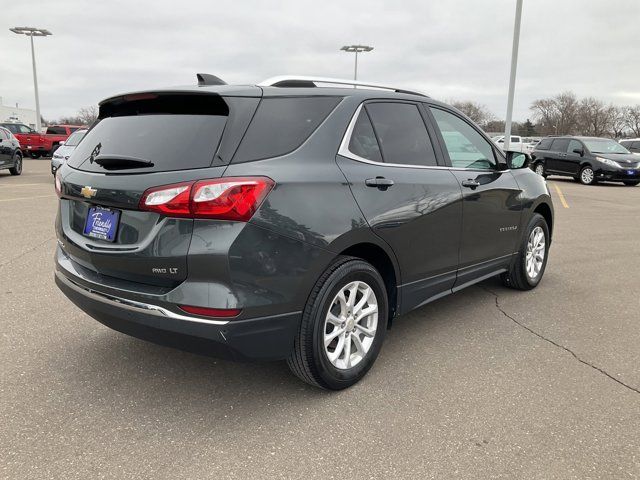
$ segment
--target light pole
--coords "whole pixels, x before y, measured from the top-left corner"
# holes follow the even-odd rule
[[[30,37],[32,60],[33,74],[35,94],[36,114],[36,129],[39,134],[41,130],[41,119],[38,88],[35,55],[33,39],[34,36],[48,36],[53,34],[49,30],[30,27],[15,27],[10,29],[13,33],[26,35]]]
[[[511,68],[508,95],[508,99],[505,126],[504,151],[508,150],[510,141],[514,93],[516,72],[518,53],[520,30],[522,8],[523,0],[517,0],[512,48]]]
[[[358,53],[365,52],[369,52],[373,50],[373,47],[369,46],[361,45],[350,45],[348,46],[344,46],[339,50],[351,53],[355,53],[355,61],[354,76],[354,80],[357,80],[358,60]]]

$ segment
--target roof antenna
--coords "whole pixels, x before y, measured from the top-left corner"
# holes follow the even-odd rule
[[[205,73],[197,73],[198,86],[219,85],[225,85],[228,84],[218,77],[214,75]]]

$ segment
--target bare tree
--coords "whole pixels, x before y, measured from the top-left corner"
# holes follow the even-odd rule
[[[92,106],[83,107],[78,110],[77,117],[81,120],[83,125],[90,125],[94,123],[98,116],[98,108],[94,105],[90,105]]]
[[[579,107],[579,102],[575,94],[571,92],[564,92],[552,98],[540,99],[534,101],[530,108],[533,112],[534,119],[538,120],[541,126],[542,133],[551,134],[570,134],[575,133],[578,129]]]
[[[491,121],[496,117],[488,109],[485,105],[471,101],[450,101],[449,103],[469,117],[469,118],[482,127],[484,127]]]
[[[578,109],[578,124],[580,132],[587,135],[600,137],[612,132],[613,128],[613,120],[615,113],[615,107],[606,105],[605,103],[593,97],[588,97],[581,100]]]
[[[640,104],[632,107],[628,107],[625,112],[626,126],[631,130],[633,135],[640,138]]]
[[[619,107],[613,105],[609,107],[611,111],[611,131],[614,138],[618,139],[624,136],[625,131],[627,128],[627,123],[626,112],[629,107]]]
[[[90,126],[97,119],[98,115],[98,107],[91,105],[93,106],[83,107],[79,109],[76,115],[72,116],[65,117],[61,117],[56,121],[47,122],[51,125],[57,124],[76,125],[81,125]]]

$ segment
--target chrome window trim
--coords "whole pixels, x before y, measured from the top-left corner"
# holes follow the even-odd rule
[[[68,278],[60,272],[55,272],[58,279],[77,292],[99,302],[120,307],[129,310],[141,312],[156,316],[178,320],[222,326],[228,324],[229,320],[212,320],[178,314],[157,305],[144,303],[115,296],[96,291],[80,285]]]
[[[408,164],[402,164],[379,162],[363,158],[351,152],[348,147],[350,142],[352,133],[359,115],[364,105],[363,101],[358,107],[353,115],[345,132],[338,151],[338,155],[360,162],[379,166],[383,166],[405,168],[411,168],[441,170],[460,171],[483,172],[509,172],[510,169],[501,170],[495,169],[479,169],[459,167],[443,166],[414,165]]]

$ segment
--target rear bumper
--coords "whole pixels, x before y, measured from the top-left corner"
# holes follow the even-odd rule
[[[99,322],[117,331],[151,342],[200,354],[235,360],[279,360],[287,358],[293,347],[293,343],[299,324],[301,312],[295,312],[267,317],[238,320],[216,320],[178,314],[157,305],[132,300],[100,292],[75,282],[59,269],[55,272],[55,281],[62,292],[76,305]]]

